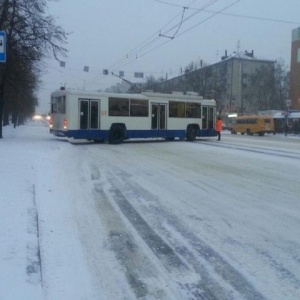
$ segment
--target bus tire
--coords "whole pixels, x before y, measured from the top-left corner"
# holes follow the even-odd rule
[[[247,129],[246,132],[247,135],[252,135],[250,129]]]
[[[120,144],[124,141],[125,137],[125,133],[126,129],[125,128],[125,124],[119,123],[121,124],[116,123],[114,124],[112,124],[110,128],[108,141],[110,145],[111,144]]]
[[[197,134],[197,128],[193,125],[189,125],[187,128],[186,136],[186,140],[189,141],[195,141]]]

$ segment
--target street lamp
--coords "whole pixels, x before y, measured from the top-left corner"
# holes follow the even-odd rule
[[[234,51],[233,53],[237,54],[237,55],[239,58],[239,89],[241,104],[241,113],[243,116],[244,111],[243,102],[243,74],[242,59],[239,53]]]
[[[285,130],[285,136],[287,135],[288,131],[288,123],[289,109],[291,105],[291,101],[292,103],[291,99],[286,99],[286,105],[287,109],[285,119],[285,128],[284,126]]]
[[[291,99],[286,99],[286,103],[287,111],[289,114],[289,109],[291,105],[292,102]]]

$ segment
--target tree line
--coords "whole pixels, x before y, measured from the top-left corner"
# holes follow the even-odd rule
[[[0,0],[0,31],[6,32],[6,63],[0,63],[0,138],[2,138],[2,126],[8,125],[10,117],[15,124],[32,115],[38,103],[36,92],[39,85],[39,76],[44,68],[44,64],[43,60],[47,57],[53,56],[58,60],[59,56],[65,57],[67,51],[64,46],[67,41],[67,34],[60,26],[56,25],[53,17],[46,13],[47,5],[47,0]]]

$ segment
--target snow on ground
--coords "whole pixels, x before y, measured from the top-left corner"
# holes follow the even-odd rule
[[[30,122],[15,129],[11,126],[4,127],[3,138],[0,142],[0,219],[0,300],[49,299],[215,299],[300,299],[300,187],[299,182],[300,160],[300,138],[296,136],[273,136],[257,137],[223,134],[221,143],[209,138],[191,143],[178,141],[172,142],[127,142],[121,145],[95,144],[80,141],[74,144],[51,136],[46,123]]]

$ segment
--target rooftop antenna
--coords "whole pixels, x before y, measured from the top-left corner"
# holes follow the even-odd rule
[[[240,49],[240,40],[237,41],[236,52],[239,53]]]

